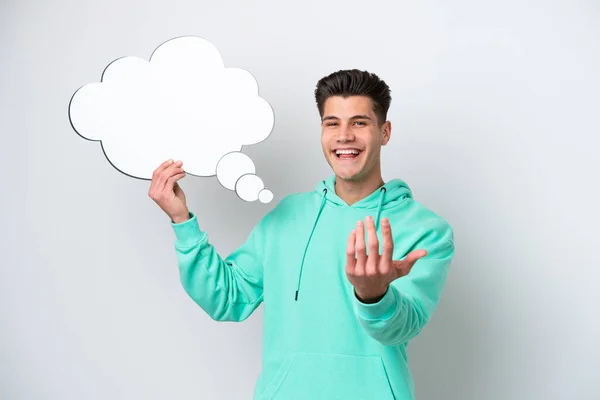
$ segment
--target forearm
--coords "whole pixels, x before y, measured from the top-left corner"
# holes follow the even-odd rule
[[[355,312],[359,322],[366,332],[366,333],[383,344],[389,346],[393,346],[401,344],[408,341],[416,336],[427,323],[427,319],[425,315],[415,303],[404,296],[391,284],[386,293],[379,301],[371,303],[364,303],[357,298],[355,300]]]
[[[181,284],[190,297],[214,320],[223,321],[241,321],[246,319],[256,308],[262,300],[262,280],[260,276],[251,276],[235,264],[235,257],[231,260],[223,260],[208,240],[208,235],[200,230],[196,220],[194,218],[184,224],[174,225],[177,238],[175,245],[178,261]],[[234,253],[249,263],[248,251],[241,248]]]

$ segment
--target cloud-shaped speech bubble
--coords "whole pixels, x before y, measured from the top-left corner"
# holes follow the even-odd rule
[[[107,159],[120,172],[136,178],[151,179],[153,171],[166,159],[182,160],[187,174],[206,177],[216,175],[220,183],[246,201],[271,202],[273,195],[256,174],[254,162],[241,151],[242,146],[259,143],[269,136],[274,124],[274,113],[269,103],[259,96],[257,82],[249,72],[238,68],[226,68],[218,49],[205,39],[193,36],[185,36],[169,40],[158,47],[148,61],[130,56],[117,59],[108,65],[102,75],[101,82],[90,83],[80,88],[74,93],[69,106],[69,117],[74,130],[84,138],[100,142]]]

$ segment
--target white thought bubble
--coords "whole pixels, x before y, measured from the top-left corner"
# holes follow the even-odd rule
[[[268,102],[259,96],[257,82],[249,72],[238,68],[226,68],[218,49],[203,38],[186,36],[169,40],[158,47],[148,61],[130,56],[115,60],[106,67],[100,82],[87,84],[76,91],[69,104],[69,117],[74,130],[84,138],[100,142],[107,159],[120,172],[136,178],[151,179],[153,171],[166,159],[182,160],[184,169],[188,174],[207,177],[216,175],[221,185],[236,192],[242,200],[269,203],[274,196],[257,175],[253,161],[241,151],[242,146],[259,143],[269,136],[274,124],[274,113]]]

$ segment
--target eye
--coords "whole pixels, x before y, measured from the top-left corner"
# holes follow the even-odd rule
[[[338,124],[335,122],[330,122],[325,124],[327,125],[325,126],[334,126]]]
[[[357,121],[354,123],[362,126],[364,126],[367,124],[363,121]]]

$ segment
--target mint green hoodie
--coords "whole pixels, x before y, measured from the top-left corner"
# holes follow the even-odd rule
[[[190,213],[191,219],[179,224],[172,223],[182,285],[191,298],[213,319],[219,321],[243,321],[264,301],[263,358],[262,371],[255,387],[254,399],[300,400],[409,400],[414,399],[413,381],[408,367],[407,348],[409,341],[419,333],[430,319],[438,303],[454,253],[453,230],[446,221],[412,198],[411,190],[403,180],[392,180],[362,200],[350,206],[337,196],[334,187],[335,175],[317,184],[315,191],[287,196],[260,221],[243,244],[223,260],[209,241],[207,234],[200,230],[195,214]],[[416,263],[409,274],[393,282],[382,300],[374,304],[363,304],[357,299],[345,273],[347,238],[358,220],[363,220],[369,215],[374,216],[381,245],[380,218],[385,217],[390,220],[394,242],[394,260],[403,259],[411,250],[426,249],[429,253]]]

